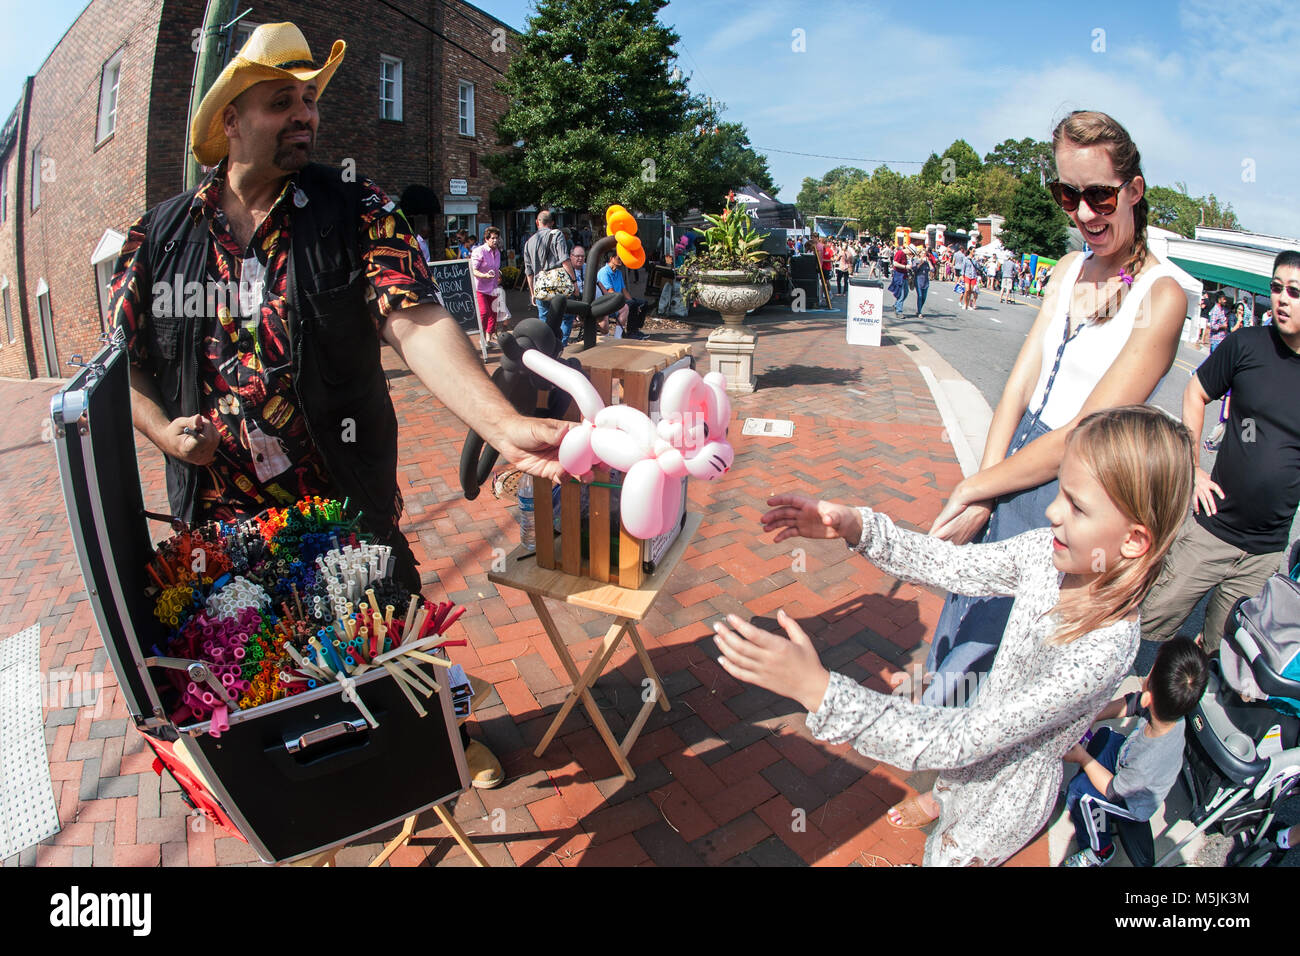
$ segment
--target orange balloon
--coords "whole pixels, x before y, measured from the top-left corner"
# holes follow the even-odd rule
[[[645,253],[638,240],[636,247],[627,247],[620,243],[617,247],[619,258],[626,266],[632,269],[638,269],[642,267],[647,259]]]
[[[607,211],[607,233],[613,235],[621,231],[635,236],[637,230],[637,225],[634,218],[622,205],[612,205]]]
[[[631,249],[641,249],[641,243],[639,239],[635,234],[623,230],[619,230],[614,233],[617,243],[621,246]]]

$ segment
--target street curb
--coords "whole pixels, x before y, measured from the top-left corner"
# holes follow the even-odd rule
[[[979,470],[988,429],[992,419],[992,410],[976,387],[959,373],[931,347],[912,333],[899,329],[888,329],[888,335],[908,354],[923,376],[940,413],[948,440],[966,477]]]
[[[968,477],[979,469],[979,461],[962,431],[956,413],[939,382],[929,367],[918,364],[919,370],[931,392],[940,413],[944,426],[944,435],[952,446],[964,476]]]

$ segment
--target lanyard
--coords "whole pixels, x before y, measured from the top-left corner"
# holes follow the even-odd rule
[[[1074,340],[1088,324],[1082,321],[1071,333],[1070,328],[1070,316],[1067,312],[1064,325],[1062,342],[1057,350],[1053,367],[1049,375],[1041,402],[1038,408],[1034,413],[1023,437],[1016,445],[1012,452],[1018,451],[1027,441],[1029,432],[1040,419],[1049,400],[1054,381],[1059,371],[1065,349],[1070,342]]]

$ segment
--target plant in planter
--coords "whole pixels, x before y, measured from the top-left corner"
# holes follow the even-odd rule
[[[705,216],[710,228],[698,230],[705,248],[687,259],[680,271],[688,291],[703,305],[720,313],[725,323],[710,334],[706,347],[710,355],[711,370],[725,376],[729,393],[748,394],[757,386],[752,365],[758,334],[742,326],[746,313],[762,306],[771,298],[773,289],[771,282],[777,266],[761,248],[764,238],[755,228],[747,212],[736,204],[733,192],[720,216]]]
[[[688,295],[697,298],[701,304],[722,314],[725,324],[740,326],[746,313],[765,304],[771,296],[774,266],[768,254],[760,248],[765,239],[755,228],[749,215],[735,202],[733,193],[728,196],[727,205],[720,215],[704,215],[710,228],[693,230],[700,235],[704,248],[686,259],[680,270]]]

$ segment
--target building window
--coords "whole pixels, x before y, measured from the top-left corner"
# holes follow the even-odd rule
[[[116,119],[123,50],[119,50],[102,67],[96,142],[101,142],[113,133],[116,127]]]
[[[112,229],[106,229],[89,260],[95,274],[98,309],[100,317],[101,331],[108,331],[108,309],[111,299],[111,282],[117,260],[125,240],[125,235]]]
[[[54,336],[54,329],[49,287],[42,277],[36,288],[38,309],[44,354],[46,377],[55,378],[60,377],[60,366]]]
[[[42,177],[41,163],[42,165],[41,146],[37,145],[32,149],[31,180],[31,208],[34,212],[40,207],[40,186]]]
[[[402,61],[391,57],[381,55],[380,96],[380,118],[398,121],[402,120]]]
[[[459,88],[458,102],[459,110],[459,134],[467,136],[475,136],[474,111],[474,86],[471,82],[459,81]]]
[[[15,339],[11,309],[10,290],[10,285],[6,276],[0,284],[0,297],[3,301],[3,307],[7,340],[9,343],[13,343]]]
[[[8,215],[8,207],[7,203],[8,189],[8,158],[0,159],[0,223],[6,222]]]
[[[231,49],[231,53],[236,53],[241,50],[256,29],[261,24],[250,22],[246,19],[240,19],[235,26],[235,31]]]
[[[445,217],[446,244],[449,249],[454,249],[454,240],[457,233],[463,230],[468,234],[472,242],[477,238],[477,215],[449,215]]]

